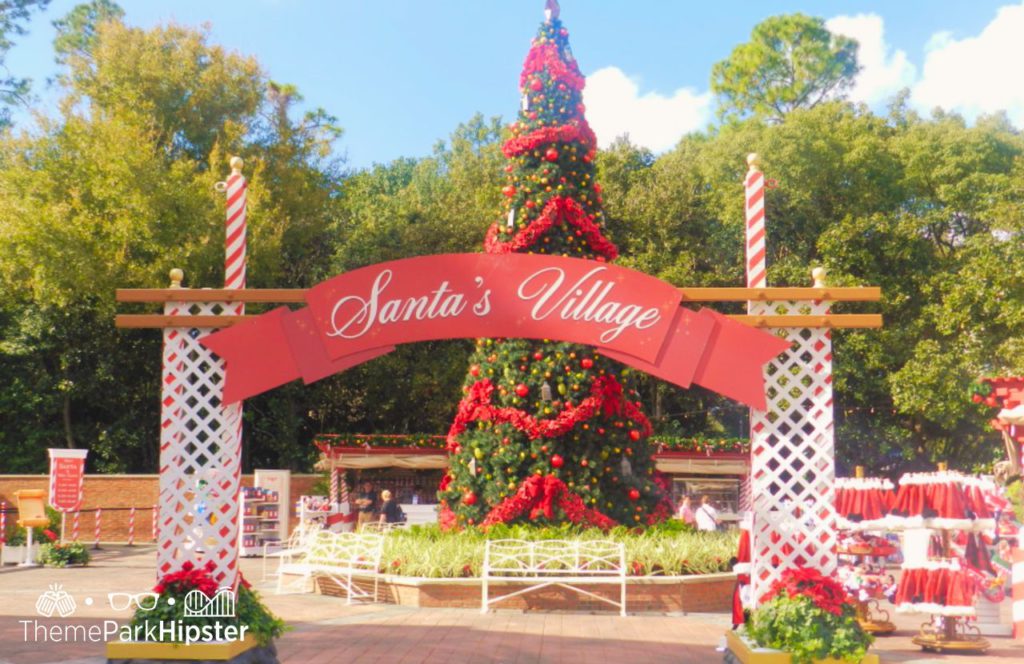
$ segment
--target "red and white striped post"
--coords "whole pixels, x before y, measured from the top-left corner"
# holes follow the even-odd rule
[[[332,505],[336,505],[340,502],[339,479],[339,470],[333,466],[330,471],[329,501]]]
[[[764,175],[759,168],[759,157],[755,152],[747,156],[748,170],[745,179],[746,241],[746,276],[748,288],[766,288],[766,242],[764,189],[765,185]]]
[[[247,218],[247,180],[242,174],[243,160],[237,156],[230,159],[231,173],[225,182],[226,204],[225,285],[225,289],[242,289],[246,288]],[[223,501],[234,501],[233,513],[239,515],[234,524],[236,531],[231,551],[222,551],[217,553],[231,562],[228,567],[234,569],[239,556],[237,531],[241,522],[240,479],[241,463],[235,463],[230,485],[234,486],[233,495],[221,497]],[[225,425],[229,431],[235,431],[234,439],[230,446],[240,458],[243,432],[243,403],[239,402],[222,408]],[[226,307],[226,314],[241,315],[245,313],[244,301]],[[230,580],[233,585],[239,579],[236,573]]]
[[[6,509],[7,505],[5,501],[0,501],[0,544],[6,544]]]
[[[158,531],[158,507],[153,505],[152,512],[151,535],[152,540],[155,542],[157,541]]]
[[[1011,581],[1012,595],[1012,614],[1014,639],[1019,640],[1024,640],[1024,529],[1021,529],[1017,541],[1017,545],[1012,551]]]
[[[95,512],[94,525],[94,549],[100,549],[101,526],[102,509],[98,507]]]
[[[74,513],[72,528],[72,541],[78,542],[79,538],[80,514],[79,510]]]
[[[136,507],[131,507],[129,512],[128,529],[128,546],[134,546],[135,526]]]

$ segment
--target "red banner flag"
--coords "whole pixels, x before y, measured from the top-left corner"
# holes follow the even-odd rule
[[[283,307],[202,339],[201,343],[220,355],[228,364],[223,402],[232,403],[301,377],[307,384],[392,351],[396,344],[438,339],[491,337],[550,339],[590,345],[607,356],[685,388],[694,382],[756,407],[764,407],[762,365],[789,346],[786,342],[710,311],[681,309],[679,289],[648,275],[603,262],[532,254],[454,254],[413,258],[374,265],[334,277],[310,289],[306,297],[309,308],[292,312]]]

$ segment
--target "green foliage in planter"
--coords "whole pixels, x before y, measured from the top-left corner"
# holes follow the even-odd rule
[[[738,534],[734,532],[697,532],[678,522],[671,521],[642,530],[619,527],[606,532],[567,525],[540,527],[523,524],[512,525],[498,524],[485,531],[471,528],[456,532],[446,532],[434,525],[414,527],[392,531],[385,540],[382,558],[382,571],[405,576],[436,578],[475,577],[481,574],[485,544],[488,539],[548,540],[552,539],[581,540],[609,539],[624,543],[629,574],[634,576],[703,574],[730,571],[729,558],[735,554]]]
[[[90,560],[90,555],[84,544],[77,542],[64,543],[56,542],[51,542],[40,545],[38,561],[42,564],[51,567],[65,567],[69,565],[86,565]]]
[[[793,664],[809,664],[812,660],[830,657],[856,663],[862,659],[873,639],[859,626],[854,607],[848,600],[842,586],[832,579],[821,575],[815,569],[786,570],[781,581],[777,581],[769,592],[769,598],[753,611],[747,629],[757,645],[786,652],[791,655]]]
[[[285,632],[287,628],[285,622],[271,613],[264,605],[257,594],[243,579],[236,591],[235,617],[225,617],[185,616],[185,597],[191,590],[198,589],[208,597],[212,597],[219,588],[210,574],[210,567],[199,570],[186,561],[181,570],[163,577],[153,591],[159,595],[155,607],[147,611],[140,607],[133,616],[131,623],[132,633],[144,638],[148,631],[160,635],[160,625],[180,622],[184,627],[195,626],[201,630],[205,627],[215,628],[218,623],[222,631],[229,626],[242,627],[247,626],[247,633],[253,636],[261,646],[265,646]]]
[[[33,529],[33,541],[36,543],[42,543],[48,541],[45,530],[49,530],[55,532],[60,532],[61,520],[61,513],[47,505],[45,508],[47,517],[49,521],[48,525],[44,527],[37,527]],[[17,526],[12,535],[8,538],[7,543],[12,546],[19,546],[27,544],[27,535],[25,527]]]

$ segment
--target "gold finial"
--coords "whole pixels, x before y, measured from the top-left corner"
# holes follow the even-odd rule
[[[746,159],[748,166],[749,171],[760,171],[760,157],[758,153],[749,153]]]
[[[235,156],[230,159],[230,166],[232,170],[232,174],[236,175],[240,175],[243,167],[244,163],[243,159],[237,156]]]
[[[826,270],[822,267],[816,267],[811,272],[815,288],[824,288],[826,285],[825,279],[827,274]]]
[[[948,466],[947,462],[938,462],[937,464],[937,468],[938,472],[945,472],[948,470]]]
[[[175,268],[170,270],[169,275],[171,282],[170,288],[181,288],[181,282],[183,281],[184,275],[183,271],[179,268]]]
[[[854,469],[854,474],[856,478],[865,478],[865,468],[861,465],[857,465]]]

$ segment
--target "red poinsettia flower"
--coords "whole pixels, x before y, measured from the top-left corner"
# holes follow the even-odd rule
[[[49,529],[43,530],[43,534],[52,542],[56,541],[57,537],[56,533]]]

